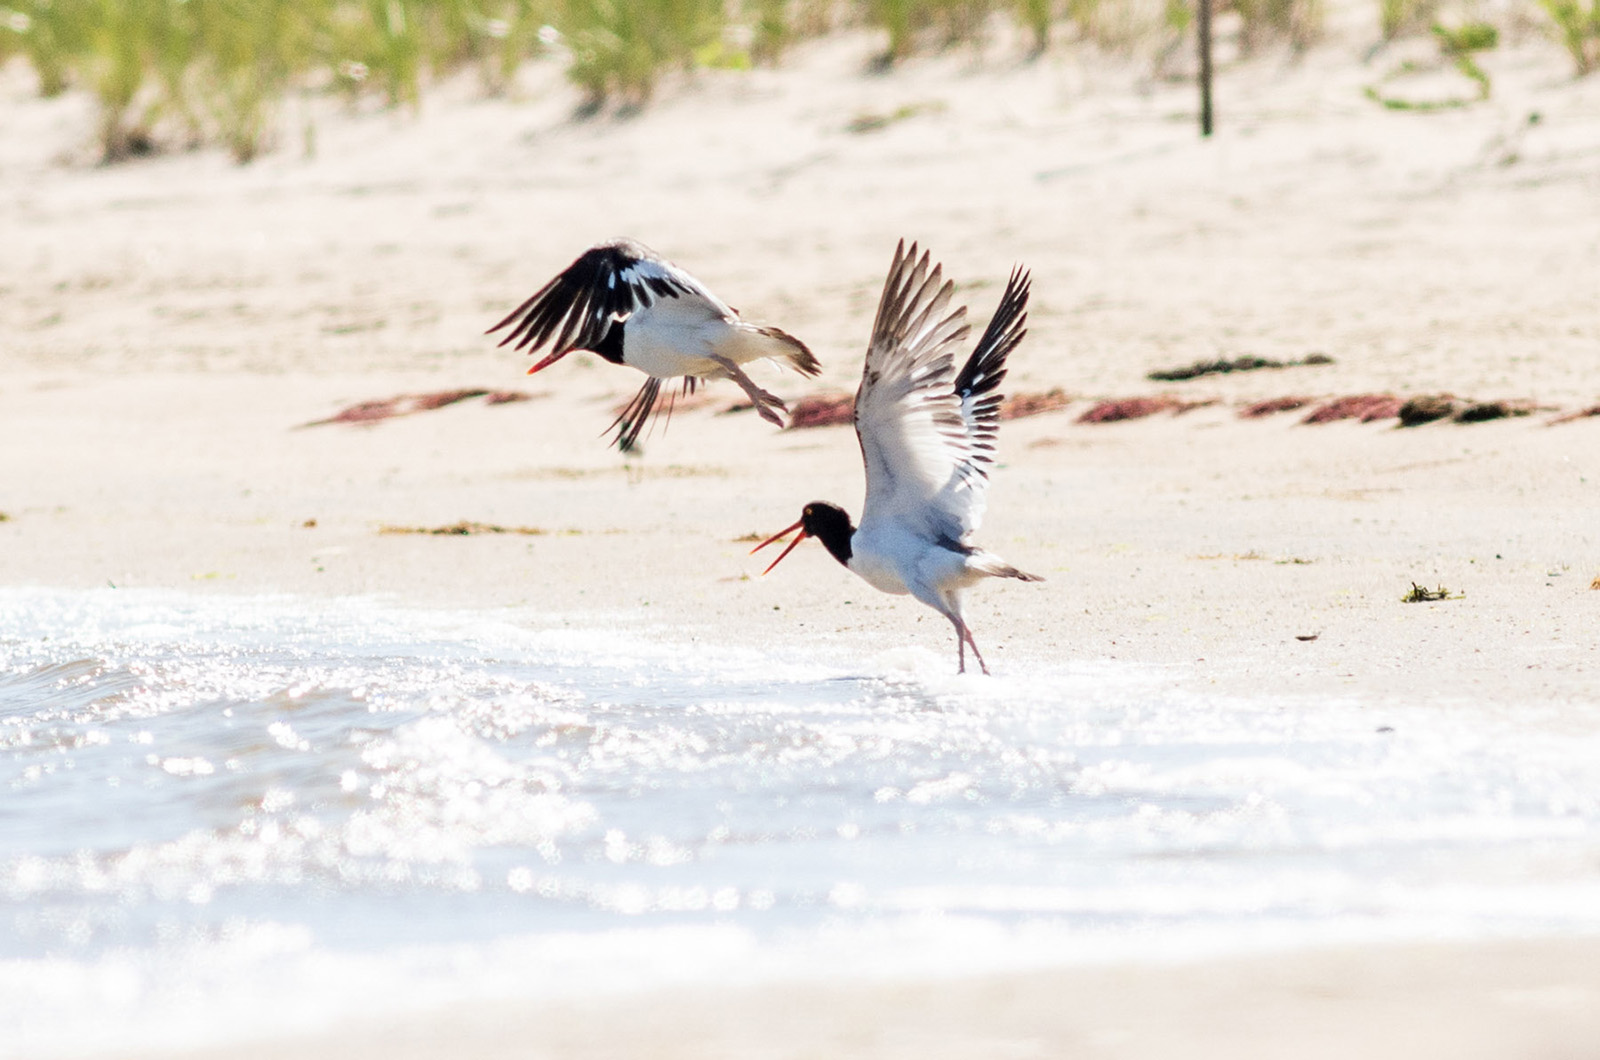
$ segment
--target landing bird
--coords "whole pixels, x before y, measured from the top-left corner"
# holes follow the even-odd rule
[[[622,450],[632,449],[642,428],[659,409],[663,380],[680,379],[680,394],[692,394],[700,381],[713,377],[729,377],[746,392],[763,418],[782,427],[777,410],[788,411],[784,402],[756,385],[740,366],[762,358],[782,359],[804,375],[815,376],[821,367],[805,344],[780,329],[748,323],[696,279],[638,242],[624,239],[592,247],[487,333],[517,324],[500,343],[533,353],[549,343],[552,351],[528,371],[533,375],[575,350],[588,350],[615,364],[628,365],[650,377],[607,430],[616,429],[616,443]],[[668,418],[676,395],[668,396]]]
[[[954,367],[955,349],[969,333],[964,306],[946,314],[953,288],[925,253],[918,259],[916,243],[908,251],[900,241],[880,303],[855,402],[854,421],[865,464],[866,490],[861,526],[855,527],[844,509],[823,501],[805,505],[801,519],[755,547],[751,553],[800,531],[763,574],[769,572],[805,538],[815,536],[840,563],[882,592],[912,595],[950,620],[958,637],[958,672],[965,672],[965,649],[969,644],[985,675],[989,672],[962,612],[964,589],[989,576],[1041,581],[970,542],[984,512],[989,466],[993,460],[1006,358],[1023,338],[1031,277],[1018,266],[992,319],[959,374]]]

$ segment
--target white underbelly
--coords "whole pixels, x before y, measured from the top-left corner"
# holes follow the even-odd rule
[[[625,327],[624,359],[628,365],[657,378],[684,376],[708,376],[720,373],[719,366],[707,356],[714,348],[711,325],[704,323],[691,326],[657,325],[644,320],[630,320]],[[717,327],[725,330],[726,326],[719,323]]]
[[[726,374],[713,355],[740,365],[781,352],[777,342],[752,328],[718,314],[702,301],[665,298],[634,314],[625,324],[624,357],[627,364],[658,378],[685,376],[713,377]]]
[[[889,594],[904,594],[911,591],[907,579],[911,572],[904,568],[904,558],[912,554],[915,544],[914,540],[899,532],[897,527],[861,527],[852,538],[852,553],[849,568],[874,587]]]
[[[852,540],[853,551],[850,568],[870,584],[884,592],[898,594],[911,593],[928,602],[960,589],[983,577],[968,567],[968,557],[963,553],[942,547],[892,525],[859,531]]]
[[[875,588],[886,593],[898,595],[906,594],[910,591],[896,565],[881,557],[866,553],[858,552],[851,557],[849,569]]]

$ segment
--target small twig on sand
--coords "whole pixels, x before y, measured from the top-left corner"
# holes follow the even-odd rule
[[[481,534],[508,534],[532,536],[543,535],[548,531],[534,527],[507,527],[462,520],[456,523],[437,527],[409,527],[393,525],[382,526],[378,532],[383,535],[397,535],[406,534],[452,536],[461,536]]]
[[[1186,367],[1151,371],[1146,377],[1153,381],[1182,381],[1210,374],[1224,374],[1262,369],[1276,369],[1290,367],[1324,365],[1334,363],[1332,358],[1324,354],[1314,353],[1304,358],[1290,361],[1281,361],[1253,356],[1196,362]]]
[[[1460,597],[1459,593],[1453,594],[1446,588],[1441,586],[1431,590],[1413,581],[1411,591],[1402,597],[1402,602],[1412,603],[1456,599]]]

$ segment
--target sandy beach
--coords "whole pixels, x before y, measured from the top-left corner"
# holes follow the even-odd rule
[[[470,83],[440,85],[416,113],[317,111],[313,155],[294,139],[246,168],[208,150],[99,168],[84,163],[89,110],[80,97],[36,101],[20,66],[1,71],[0,144],[0,586],[164,588],[199,594],[367,595],[423,607],[521,607],[699,643],[800,646],[866,658],[909,647],[954,661],[953,638],[938,615],[853,582],[819,546],[800,550],[769,578],[747,549],[820,498],[860,511],[860,457],[849,426],[775,431],[718,382],[624,458],[601,435],[639,377],[580,354],[539,375],[481,333],[591,242],[628,233],[689,268],[745,314],[801,335],[825,365],[818,382],[768,369],[758,380],[789,400],[853,390],[877,294],[897,239],[918,239],[941,259],[977,319],[986,319],[1014,262],[1033,269],[1035,299],[1007,391],[1065,398],[1062,409],[1006,422],[982,542],[1047,582],[990,584],[973,594],[969,620],[997,672],[1063,659],[1145,666],[1172,689],[1360,702],[1379,725],[1398,702],[1591,736],[1600,724],[1600,416],[1574,416],[1600,404],[1594,278],[1600,275],[1600,81],[1572,82],[1555,46],[1532,33],[1487,57],[1494,97],[1443,113],[1386,112],[1360,95],[1400,53],[1360,61],[1365,40],[1338,36],[1297,61],[1265,56],[1224,72],[1215,140],[1194,135],[1191,90],[1084,51],[1053,51],[1034,63],[955,52],[870,76],[871,39],[849,33],[802,46],[781,69],[697,74],[638,115],[574,119],[575,96],[554,68],[529,67],[514,98],[483,99]],[[654,995],[532,1008],[469,1006],[378,1029],[356,1026],[215,1056],[1292,1056],[1582,1058],[1600,1041],[1600,940],[1559,938],[1308,952],[965,980]],[[1367,394],[1511,402],[1529,413],[1481,423],[1301,422],[1334,397]],[[1333,362],[1152,383],[1146,373],[1217,358],[1301,359],[1316,352]],[[376,422],[323,422],[360,403],[462,390],[484,394]],[[1080,421],[1099,402],[1158,395],[1196,407],[1113,424]],[[1295,410],[1246,419],[1247,405],[1294,396]],[[465,522],[517,532],[411,533]],[[1437,602],[1402,602],[1415,585],[1449,592]]]
[[[1592,941],[1553,940],[1545,942],[1318,952],[1287,957],[1217,960],[1197,965],[1116,967],[956,980],[704,991],[541,1007],[471,1006],[441,1016],[203,1054],[254,1060],[285,1057],[426,1058],[454,1055],[481,1057],[806,1057],[923,1058],[1015,1057],[1204,1058],[1348,1057],[1577,1058],[1588,1056],[1600,1032],[1600,996]]]

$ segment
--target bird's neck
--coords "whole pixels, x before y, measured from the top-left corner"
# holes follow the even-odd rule
[[[599,342],[594,344],[593,352],[614,364],[623,364],[623,342],[625,321],[616,321],[607,331],[603,338]]]
[[[848,568],[853,554],[852,539],[856,528],[847,522],[840,526],[829,525],[814,535],[837,561]]]

